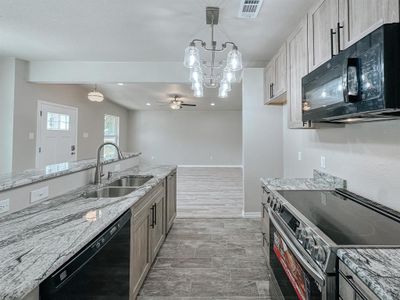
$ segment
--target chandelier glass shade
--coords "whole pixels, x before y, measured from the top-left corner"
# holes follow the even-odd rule
[[[217,43],[214,39],[214,26],[218,24],[219,12],[219,8],[215,7],[207,7],[206,11],[207,21],[206,23],[211,26],[211,47],[207,47],[207,43],[200,39],[195,39],[191,41],[189,45],[185,50],[184,61],[183,63],[185,67],[190,69],[190,74],[189,79],[192,84],[192,89],[195,97],[202,97],[204,87],[209,88],[219,88],[218,96],[221,98],[226,98],[231,90],[231,84],[236,81],[236,76],[235,72],[241,71],[243,67],[242,60],[242,56],[236,44],[232,42],[223,42],[220,47],[217,47]],[[231,48],[226,57],[226,59],[218,62],[216,60],[216,54],[226,51],[228,47]],[[209,61],[203,60],[200,56],[200,48],[206,52],[211,52],[211,60]]]

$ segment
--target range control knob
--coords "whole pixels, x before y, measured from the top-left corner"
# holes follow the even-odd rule
[[[273,198],[271,198],[270,206],[272,209],[275,203],[275,199]]]
[[[326,259],[326,253],[323,247],[318,245],[315,245],[312,250],[312,256],[318,263],[323,264],[325,263]]]
[[[313,248],[315,247],[316,243],[314,239],[311,235],[308,235],[305,239],[304,247],[306,251],[309,251],[307,252],[311,253]]]
[[[274,210],[278,212],[280,211],[282,206],[280,202],[277,202],[275,205]]]
[[[298,240],[301,240],[301,238],[303,234],[303,229],[304,231],[303,227],[300,227],[300,226],[296,228],[295,235]]]

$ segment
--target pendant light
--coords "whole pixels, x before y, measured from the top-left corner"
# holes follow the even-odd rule
[[[94,90],[88,93],[88,100],[92,101],[93,102],[102,102],[104,100],[104,96],[101,92],[97,91],[97,85],[95,85]]]

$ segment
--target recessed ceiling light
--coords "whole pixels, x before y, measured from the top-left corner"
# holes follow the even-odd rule
[[[122,86],[125,84],[123,83],[117,83],[117,85]]]
[[[210,103],[211,106],[215,106],[215,103]]]
[[[146,105],[147,106],[151,106],[151,103],[147,102]]]

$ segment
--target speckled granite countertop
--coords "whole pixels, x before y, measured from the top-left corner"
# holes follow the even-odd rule
[[[85,170],[95,167],[97,162],[96,159],[88,159],[74,162],[66,162],[47,166],[45,169],[33,169],[27,170],[21,173],[17,173],[3,174],[0,175],[0,192],[3,191],[27,185],[57,177],[66,175]],[[142,153],[124,153],[124,159],[127,159],[139,156]],[[104,164],[112,163],[118,161],[118,159],[111,159],[104,162]]]
[[[313,178],[271,178],[261,179],[262,184],[272,191],[277,190],[331,190],[337,188],[346,188],[346,181],[342,179],[314,169],[313,174]]]
[[[6,216],[0,219],[0,300],[20,299],[35,288],[45,279],[75,254],[103,230],[126,211],[149,191],[174,170],[177,166],[140,166],[119,173],[118,177],[125,175],[153,175],[154,177],[141,188],[126,196],[119,198],[86,199],[81,197],[83,192],[95,190],[97,186],[89,185],[81,188],[59,197],[53,198],[15,213]]]
[[[400,299],[400,249],[338,249],[337,255],[350,270],[356,274],[360,280],[364,283],[376,294],[379,299],[387,300],[391,299],[395,300]]]

